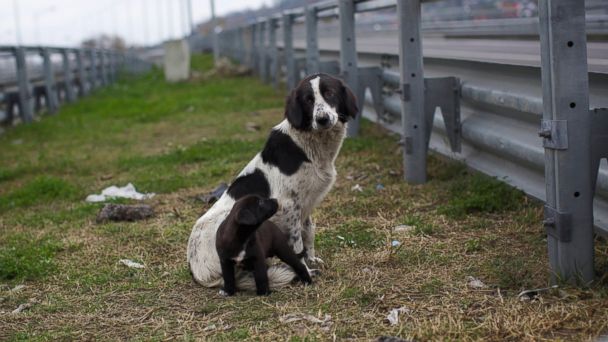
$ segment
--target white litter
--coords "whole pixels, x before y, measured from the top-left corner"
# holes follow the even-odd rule
[[[355,184],[352,188],[351,186],[351,191],[354,191],[363,192],[363,189],[359,184]]]
[[[391,243],[392,247],[396,247],[400,245],[401,243],[399,241],[395,240],[394,239]]]
[[[31,307],[31,304],[29,303],[23,303],[25,304],[20,304],[16,309],[12,311],[12,314],[18,314],[22,312]]]
[[[401,308],[396,308],[391,310],[387,316],[387,319],[391,325],[397,325],[399,322],[399,315],[403,313],[405,314],[409,314],[410,310],[405,307],[399,307]]]
[[[137,192],[135,188],[132,183],[128,183],[127,185],[123,187],[111,186],[103,190],[101,194],[94,194],[87,196],[86,201],[89,202],[103,202],[110,199],[117,198],[125,198],[138,200],[142,200],[151,198],[156,195],[153,193],[144,194]]]
[[[118,262],[130,268],[142,269],[146,267],[144,265],[133,261],[128,259],[122,259]]]
[[[11,288],[10,292],[18,292],[25,288],[27,286],[23,285],[19,285],[15,286],[12,290]]]
[[[471,276],[467,276],[466,281],[467,279],[467,284],[469,287],[478,289],[485,288],[488,286],[480,280],[476,278]]]
[[[415,227],[410,225],[398,225],[393,228],[394,232],[408,232],[412,231]]]
[[[305,320],[316,324],[320,324],[322,330],[329,330],[331,325],[334,323],[331,320],[331,316],[327,314],[321,319],[311,315],[298,313],[290,313],[292,314],[287,314],[280,317],[279,321],[284,324]]]
[[[533,298],[538,296],[541,292],[550,291],[548,290],[556,289],[560,286],[556,285],[553,285],[553,286],[545,288],[541,288],[522,291],[523,292],[519,293],[517,297],[522,301],[529,300]]]

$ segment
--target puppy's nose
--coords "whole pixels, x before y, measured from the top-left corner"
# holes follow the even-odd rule
[[[316,121],[318,125],[322,127],[326,127],[329,123],[330,119],[329,120],[329,116],[325,115],[324,116],[320,116],[316,118]]]

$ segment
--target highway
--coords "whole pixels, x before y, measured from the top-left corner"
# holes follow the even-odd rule
[[[536,40],[490,39],[467,39],[435,37],[431,36],[423,38],[423,50],[425,58],[433,58],[451,60],[459,60],[492,63],[520,66],[540,67],[540,42]],[[357,35],[356,40],[358,52],[365,53],[397,55],[399,47],[397,31],[383,31],[361,33]],[[588,42],[588,54],[589,72],[595,73],[608,74],[608,42],[595,42]],[[337,35],[323,36],[320,32],[319,37],[319,46],[320,50],[335,51],[339,49],[339,43]],[[296,35],[293,47],[301,49],[305,48],[305,40],[300,35]]]

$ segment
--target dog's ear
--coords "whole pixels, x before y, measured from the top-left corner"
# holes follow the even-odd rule
[[[340,114],[345,115],[347,119],[350,118],[355,118],[359,110],[356,97],[348,86],[344,83],[343,81],[341,85],[342,91]]]
[[[258,222],[256,215],[250,210],[246,208],[244,208],[238,212],[236,219],[236,222],[241,225],[245,225],[249,226],[256,225]]]
[[[286,102],[285,111],[285,116],[290,124],[297,129],[301,129],[303,125],[304,120],[302,108],[297,98],[297,92],[295,88],[287,98]]]

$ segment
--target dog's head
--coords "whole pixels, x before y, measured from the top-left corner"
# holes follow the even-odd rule
[[[255,226],[257,227],[274,215],[278,209],[278,203],[276,199],[268,199],[255,195],[249,195],[243,197],[236,202],[233,208],[233,213],[234,211],[236,216],[235,219],[237,224],[250,227]]]
[[[322,73],[309,76],[302,80],[296,88],[291,93],[288,97],[285,110],[285,115],[291,126],[299,130],[310,131],[321,131],[333,128],[339,122],[343,124],[350,119],[355,117],[358,112],[357,101],[351,90],[341,80]]]

